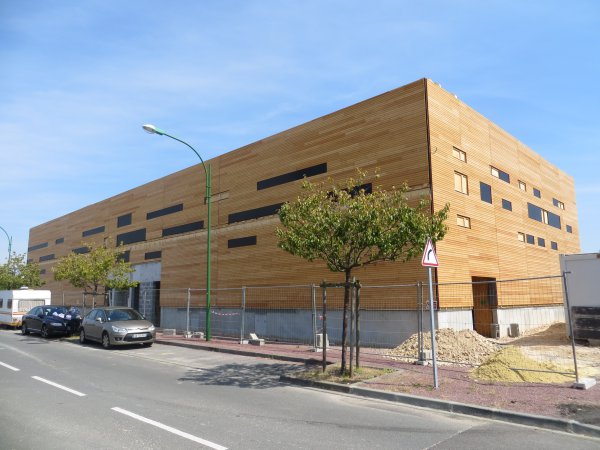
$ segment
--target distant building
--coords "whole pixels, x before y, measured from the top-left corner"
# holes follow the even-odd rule
[[[279,222],[276,212],[282,203],[296,198],[303,175],[316,182],[331,177],[339,181],[356,175],[356,167],[379,174],[384,189],[407,182],[411,198],[432,197],[435,210],[450,202],[449,233],[436,247],[440,267],[434,271],[438,283],[504,280],[560,274],[558,254],[580,252],[575,190],[573,179],[431,80],[425,78],[209,160],[213,175],[213,245],[212,284],[214,289],[260,286],[318,284],[322,280],[342,280],[319,262],[310,263],[277,249],[274,231]],[[204,170],[196,165],[30,229],[29,258],[39,262],[55,303],[69,286],[53,281],[51,268],[57,259],[71,251],[84,252],[83,241],[101,241],[108,237],[125,244],[129,261],[136,267],[136,277],[143,282],[139,290],[161,287],[161,296],[152,299],[156,317],[165,326],[181,320],[181,311],[186,305],[184,298],[167,295],[170,289],[205,287],[206,207],[204,203]],[[478,298],[485,298],[490,310],[509,309],[517,318],[540,309],[562,310],[542,292],[527,290],[507,297],[486,285],[473,285],[459,295],[446,295],[447,289],[439,288],[438,318],[442,324],[459,323],[462,328],[476,327],[483,335],[497,316],[476,317]],[[407,263],[381,263],[355,272],[364,285],[389,285],[426,281],[426,272],[417,260]],[[386,300],[384,308],[374,296],[364,295],[364,308],[410,310],[415,308],[415,300]],[[292,300],[282,308],[302,308]]]

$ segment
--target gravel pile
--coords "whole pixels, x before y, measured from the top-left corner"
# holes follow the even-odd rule
[[[464,330],[458,331],[451,329],[441,329],[436,331],[436,356],[438,361],[465,364],[477,365],[481,364],[492,354],[500,349],[500,346],[484,337],[472,330]],[[385,356],[395,360],[402,361],[413,360],[418,359],[418,335],[414,334],[407,340],[399,346],[388,351]],[[431,334],[428,332],[423,334],[424,344],[424,350],[431,350]]]

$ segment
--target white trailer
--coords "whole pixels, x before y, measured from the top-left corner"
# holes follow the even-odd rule
[[[567,306],[567,294],[574,331],[574,338],[577,340],[600,341],[600,253],[581,254],[560,255],[561,272],[566,275],[567,290],[565,294],[565,309]],[[570,323],[567,319],[567,334],[571,336]]]
[[[51,291],[47,290],[34,290],[25,287],[17,290],[6,290],[0,291],[0,326],[20,327],[22,323],[22,316],[34,307],[40,305],[47,305],[51,304]]]

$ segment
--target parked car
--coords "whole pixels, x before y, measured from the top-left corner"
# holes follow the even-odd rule
[[[89,340],[100,342],[105,349],[114,346],[137,344],[142,344],[146,346],[151,346],[155,339],[155,328],[153,324],[142,316],[139,312],[134,309],[125,307],[99,307],[92,310],[83,318],[80,330],[80,341],[82,344]]]
[[[22,319],[21,331],[24,336],[31,332],[38,333],[45,338],[56,335],[69,336],[74,333],[80,328],[81,316],[77,308],[67,308],[63,306],[43,305],[32,308]]]

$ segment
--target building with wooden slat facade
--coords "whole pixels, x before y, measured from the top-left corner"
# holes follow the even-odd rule
[[[473,326],[481,321],[485,330],[495,317],[477,317],[478,299],[483,298],[491,309],[527,309],[559,306],[532,288],[504,296],[498,288],[491,294],[488,285],[474,285],[458,294],[451,283],[529,278],[560,274],[558,254],[580,252],[574,180],[514,137],[429,79],[422,79],[232,151],[206,162],[212,166],[212,287],[216,289],[249,286],[298,285],[342,280],[342,274],[331,274],[322,262],[309,262],[286,253],[276,246],[277,211],[281,204],[298,196],[303,176],[315,182],[331,178],[340,181],[356,174],[356,167],[381,177],[366,181],[388,188],[407,182],[412,200],[427,195],[436,211],[449,202],[448,236],[435,246],[440,265],[436,272],[439,321],[458,313]],[[30,230],[28,258],[40,263],[47,288],[57,294],[71,287],[53,280],[51,269],[58,259],[72,251],[86,252],[83,242],[102,241],[107,238],[124,243],[129,258],[143,281],[164,289],[205,287],[206,209],[204,202],[204,170],[199,164],[39,225]],[[427,280],[426,271],[417,260],[407,263],[385,262],[354,271],[364,285],[396,285]],[[363,308],[410,310],[415,308],[415,301],[388,299],[384,302],[365,294]],[[168,309],[185,307],[181,300],[162,296],[159,309],[164,326]]]

